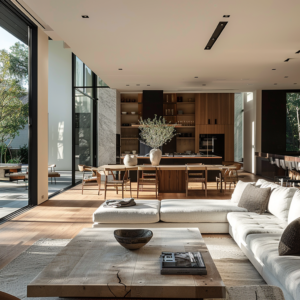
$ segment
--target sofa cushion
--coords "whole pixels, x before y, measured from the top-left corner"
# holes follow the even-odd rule
[[[285,229],[280,239],[278,251],[280,256],[287,255],[299,255],[300,253],[300,218],[297,218],[297,219],[290,223]]]
[[[262,183],[260,187],[262,188],[266,188],[270,187],[272,191],[273,190],[277,188],[280,187],[281,187],[281,186],[272,182],[271,182],[266,181]]]
[[[228,221],[232,228],[233,237],[239,246],[246,243],[246,239],[249,234],[262,233],[274,233],[281,234],[287,225],[287,223],[270,214],[265,214],[259,215],[255,213],[247,212],[232,212],[227,215]]]
[[[246,242],[248,246],[255,256],[264,266],[282,285],[290,294],[294,299],[300,299],[300,256],[279,256],[278,251],[278,246],[281,234],[254,234],[252,235],[248,235]]]
[[[288,223],[290,223],[296,219],[300,217],[300,191],[298,190],[297,190],[294,195],[292,199],[288,215]]]
[[[238,204],[238,206],[247,209],[247,211],[256,213],[261,214],[265,212],[268,203],[269,197],[271,190],[270,188],[259,188],[251,185],[247,185],[244,191]]]
[[[238,181],[238,182],[235,188],[231,198],[231,202],[235,203],[239,203],[241,197],[245,189],[249,184],[254,184],[250,182],[248,182]]]
[[[156,200],[135,200],[136,206],[127,207],[121,208],[115,208],[103,207],[103,204],[94,212],[93,217],[93,221],[99,223],[154,223],[159,222],[160,218],[160,201]]]
[[[296,188],[283,187],[279,186],[279,187],[273,190],[270,196],[268,207],[268,211],[278,218],[287,222],[288,220],[288,215],[293,196],[297,190]]]
[[[263,183],[268,182],[266,180],[262,179],[258,179],[256,183],[255,182],[255,186],[260,187]]]
[[[248,210],[240,208],[229,200],[209,200],[187,199],[172,199],[168,200],[161,200],[161,209],[160,211],[161,221],[168,222],[190,222],[188,223],[197,222],[201,222],[199,223],[207,222],[211,223],[216,222],[227,222],[227,213],[232,211],[239,212],[244,212]]]

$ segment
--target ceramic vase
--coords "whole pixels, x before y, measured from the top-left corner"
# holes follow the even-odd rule
[[[123,161],[125,166],[136,166],[137,164],[137,157],[136,155],[128,154],[127,156],[126,154]]]
[[[158,166],[160,162],[162,155],[162,153],[160,149],[152,149],[150,152],[150,159],[152,166]]]

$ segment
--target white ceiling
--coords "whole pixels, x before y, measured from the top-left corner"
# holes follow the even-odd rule
[[[71,47],[72,51],[112,88],[124,91],[134,91],[146,89],[161,89],[167,91],[243,91],[259,89],[290,89],[300,88],[300,54],[295,54],[300,48],[300,24],[299,20],[300,6],[299,0],[184,0],[41,0],[23,0],[38,16],[54,30],[53,34],[62,39]],[[220,20],[229,22],[211,50],[203,50]],[[224,19],[223,14],[230,14],[230,19]],[[89,15],[89,19],[80,18],[84,14]],[[288,62],[283,61],[288,58],[293,58]]]

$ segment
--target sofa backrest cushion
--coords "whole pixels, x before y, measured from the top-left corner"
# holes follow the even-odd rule
[[[292,199],[288,215],[288,225],[296,219],[300,217],[300,191],[298,190],[297,190],[294,195]]]
[[[263,179],[259,179],[255,184],[256,187],[261,187],[262,184],[266,182],[267,182],[267,181]]]
[[[279,187],[281,187],[281,186],[272,182],[265,181],[264,183],[263,181],[260,187],[262,188],[266,188],[270,187],[272,191],[273,190]]]
[[[245,188],[250,184],[254,184],[250,182],[246,182],[238,181],[237,185],[236,186],[232,195],[231,200],[234,203],[239,203],[240,200]]]
[[[268,205],[268,211],[279,219],[287,222],[288,220],[288,216],[292,199],[294,195],[297,190],[296,188],[283,187],[279,186],[279,187],[274,189],[271,193]]]
[[[271,190],[271,188],[259,188],[252,185],[247,185],[244,191],[238,204],[238,206],[244,208],[248,210],[248,212],[253,212],[259,214],[263,214],[266,210]]]

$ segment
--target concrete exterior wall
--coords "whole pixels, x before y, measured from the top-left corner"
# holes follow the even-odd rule
[[[49,155],[48,160],[48,164],[56,164],[56,171],[71,171],[72,167],[72,52],[69,48],[64,48],[64,41],[52,41],[54,40],[48,42],[49,56],[49,88],[48,95],[49,139],[48,137],[49,145],[48,150]]]

